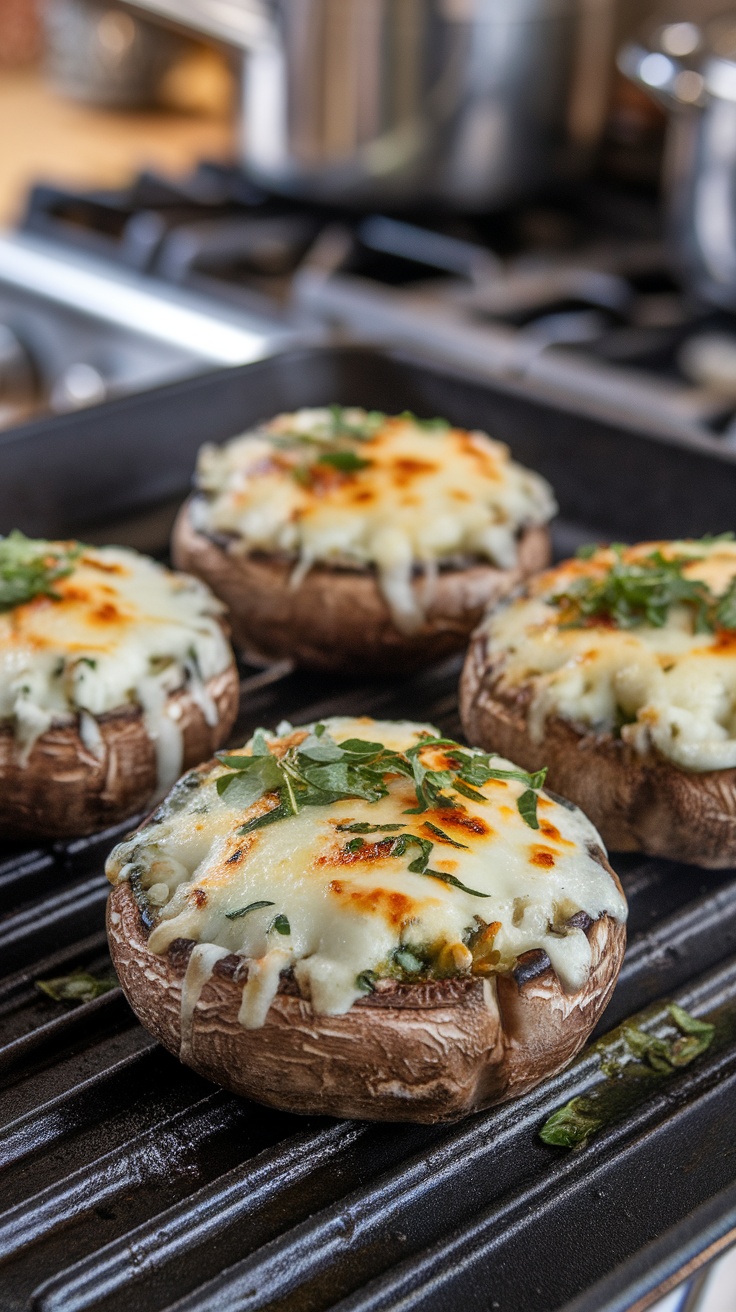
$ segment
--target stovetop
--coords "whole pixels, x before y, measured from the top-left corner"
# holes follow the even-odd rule
[[[128,356],[138,333],[147,367],[138,359],[112,379],[81,334],[70,382],[68,361],[43,398],[45,407],[70,408],[221,363],[243,362],[302,341],[355,339],[405,343],[429,356],[575,409],[685,437],[714,436],[736,443],[736,316],[711,309],[685,292],[670,273],[656,196],[601,179],[498,216],[474,217],[423,213],[356,215],[261,194],[236,168],[204,162],[192,174],[175,180],[144,172],[126,190],[79,193],[43,185],[33,188],[17,233],[0,242],[0,322],[9,268],[21,256],[71,271],[65,296],[67,318],[83,271],[95,273],[98,294],[80,307],[98,337],[126,332]],[[171,311],[152,356],[150,306]],[[141,301],[121,323],[121,307],[131,286]],[[45,282],[36,268],[34,296]],[[16,299],[22,292],[22,277],[15,276]],[[98,328],[102,302],[106,327]],[[30,375],[44,371],[32,361]]]

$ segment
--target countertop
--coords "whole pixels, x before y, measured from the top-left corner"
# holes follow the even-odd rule
[[[89,187],[114,187],[122,185],[142,168],[152,168],[171,174],[184,173],[202,158],[229,159],[235,148],[235,119],[230,107],[231,91],[222,68],[205,58],[185,71],[181,99],[190,101],[194,108],[120,112],[90,107],[64,98],[49,86],[40,69],[0,70],[0,130],[3,139],[0,154],[0,227],[10,226],[22,211],[26,192],[34,182],[42,181]],[[172,98],[175,102],[178,88],[172,88]]]

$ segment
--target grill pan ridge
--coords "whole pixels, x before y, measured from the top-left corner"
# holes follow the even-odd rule
[[[546,1147],[536,1133],[549,1112],[592,1084],[598,1061],[584,1053],[566,1072],[515,1101],[449,1127],[344,1123],[285,1115],[236,1099],[183,1068],[140,1028],[118,988],[72,1009],[43,997],[33,982],[79,969],[109,971],[104,930],[104,858],[130,822],[113,831],[71,843],[0,852],[0,1305],[4,1312],[365,1312],[609,1312],[644,1306],[736,1237],[736,1032],[575,1153]],[[559,555],[591,537],[642,538],[728,529],[728,508],[736,504],[736,459],[727,451],[570,418],[552,408],[391,353],[324,347],[189,381],[65,420],[32,425],[29,446],[8,439],[10,480],[24,481],[50,444],[66,470],[52,507],[30,492],[13,510],[12,487],[0,491],[0,530],[96,535],[84,513],[84,478],[95,448],[114,443],[113,478],[91,489],[100,522],[115,516],[128,541],[149,550],[164,550],[168,503],[183,496],[200,440],[226,437],[278,409],[328,402],[437,414],[507,439],[515,455],[551,477],[562,507],[554,534]],[[630,901],[630,940],[623,971],[600,1031],[667,996],[696,1013],[736,1014],[736,871],[706,872],[653,858],[613,856]],[[456,693],[461,661],[454,658],[408,682],[356,686],[280,669],[243,673],[241,711],[233,742],[261,725],[355,712],[433,721],[447,734],[460,735]]]

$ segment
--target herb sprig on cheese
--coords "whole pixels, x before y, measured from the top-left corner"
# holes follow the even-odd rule
[[[525,790],[517,800],[518,811],[530,828],[539,829],[535,804],[546,775],[545,768],[532,774],[519,770],[505,770],[489,764],[498,754],[464,750],[455,740],[427,734],[403,753],[382,744],[357,738],[338,743],[320,722],[304,740],[289,747],[283,755],[273,755],[265,730],[257,729],[248,755],[218,753],[218,760],[230,772],[217,778],[217,792],[246,807],[271,792],[276,800],[272,809],[247,822],[240,832],[244,834],[296,813],[304,806],[322,806],[354,797],[374,802],[388,795],[387,777],[400,774],[412,780],[417,804],[405,813],[420,815],[432,807],[464,810],[458,795],[483,800],[477,788],[492,780],[513,779],[523,784]],[[425,748],[443,748],[444,768],[429,768],[421,758]],[[431,823],[429,827],[446,841],[453,841]]]
[[[0,539],[0,613],[16,606],[30,601],[37,596],[46,596],[57,600],[61,597],[54,585],[71,574],[75,563],[84,548],[77,542],[51,542],[41,539],[30,539],[15,529],[6,537]]]
[[[0,722],[12,728],[23,761],[38,738],[55,724],[77,721],[85,748],[103,760],[105,749],[98,718],[125,707],[138,706],[157,753],[160,787],[169,787],[181,770],[183,739],[169,695],[184,687],[199,704],[208,723],[217,723],[217,709],[207,691],[207,681],[226,670],[233,658],[221,624],[222,605],[199,580],[171,572],[143,555],[123,548],[92,548],[73,542],[34,541],[15,533],[0,541]]]
[[[298,729],[283,726],[277,736],[260,730],[241,753],[231,753],[181,781],[147,826],[113,851],[106,869],[112,883],[129,882],[151,928],[149,948],[161,954],[177,939],[196,940],[183,986],[182,1014],[190,1016],[208,972],[220,957],[235,952],[248,963],[240,1019],[248,1028],[262,1025],[286,970],[316,1011],[339,1015],[385,980],[411,981],[474,974],[487,978],[512,969],[520,954],[537,948],[545,952],[566,988],[579,989],[591,970],[591,947],[576,915],[626,917],[625,900],[596,855],[601,839],[584,815],[544,794],[541,776],[528,776],[508,762],[459,745],[425,724],[336,719]],[[521,796],[534,791],[538,828],[533,829],[518,806]]]
[[[736,767],[736,543],[729,534],[713,538],[594,548],[538,576],[521,595],[492,614],[485,625],[489,648],[503,688],[532,690],[527,719],[531,736],[541,742],[547,717],[556,714],[585,730],[615,734],[644,754],[654,749],[685,770],[704,771]]]
[[[200,494],[191,507],[194,525],[201,532],[228,537],[231,551],[275,553],[293,559],[296,584],[314,564],[377,570],[379,583],[397,625],[409,633],[422,625],[437,568],[486,561],[506,570],[516,565],[518,537],[525,528],[546,523],[557,510],[550,487],[542,478],[511,461],[507,447],[484,434],[456,428],[444,420],[421,420],[408,412],[396,417],[357,408],[328,407],[282,415],[218,447],[205,445],[198,458],[197,485]],[[415,573],[424,571],[423,588],[412,587]]]
[[[657,628],[665,626],[672,607],[685,607],[690,612],[695,633],[713,632],[718,628],[736,629],[736,579],[732,580],[722,597],[716,596],[704,579],[687,576],[685,569],[702,558],[699,552],[703,546],[731,540],[732,535],[725,535],[717,539],[706,539],[696,546],[695,553],[687,550],[666,554],[660,547],[640,557],[626,556],[626,548],[619,543],[608,548],[614,556],[613,563],[594,574],[573,579],[566,590],[552,598],[564,608],[563,624],[575,627],[592,618],[606,617],[622,628],[632,628],[644,623]],[[597,561],[600,557],[595,548],[583,548],[577,553],[580,559]]]

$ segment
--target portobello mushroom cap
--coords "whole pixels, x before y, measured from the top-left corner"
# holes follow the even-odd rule
[[[284,557],[232,551],[226,539],[205,535],[192,525],[192,497],[183,505],[173,529],[172,552],[175,567],[202,578],[228,606],[234,644],[256,663],[290,658],[298,665],[329,671],[359,668],[382,674],[419,668],[465,648],[470,635],[485,610],[513,590],[523,579],[546,566],[551,558],[548,528],[535,526],[522,530],[518,543],[518,564],[507,570],[480,561],[463,568],[440,569],[422,627],[408,635],[397,627],[379,587],[376,570],[315,564],[296,588],[291,585],[294,562]],[[419,576],[413,585],[420,598],[426,582]]]
[[[522,1093],[564,1067],[582,1046],[608,1001],[623,960],[626,927],[605,913],[594,922],[582,912],[572,919],[587,934],[593,953],[589,978],[578,992],[566,993],[542,949],[524,953],[511,973],[488,977],[468,976],[407,983],[386,979],[342,1016],[316,1014],[298,991],[293,975],[285,973],[262,1028],[246,1029],[237,1021],[248,965],[237,954],[221,957],[204,987],[193,1016],[191,1034],[182,1045],[181,1010],[182,985],[193,940],[176,939],[165,954],[157,955],[148,948],[148,930],[130,883],[120,883],[109,895],[107,921],[111,954],[123,991],[144,1026],[167,1048],[203,1076],[256,1101],[288,1112],[391,1121],[449,1122]],[[600,847],[589,850],[621,888]]]
[[[470,743],[507,756],[529,771],[548,766],[546,786],[573,802],[586,813],[611,851],[636,851],[714,869],[736,865],[736,768],[690,773],[671,762],[653,748],[644,754],[610,732],[589,732],[554,714],[547,718],[542,742],[532,742],[528,726],[528,713],[533,694],[530,684],[511,689],[503,682],[503,656],[493,657],[486,635],[480,630],[471,641],[461,678],[460,691],[461,720]]]
[[[11,725],[0,726],[0,835],[6,839],[79,837],[108,827],[145,808],[158,790],[156,747],[146,729],[142,709],[136,705],[127,705],[96,717],[102,743],[97,756],[81,740],[78,717],[71,715],[55,724],[37,738],[26,761],[21,761]],[[225,670],[210,679],[205,686],[217,709],[217,724],[208,725],[200,705],[185,687],[174,692],[168,697],[168,713],[181,730],[183,742],[182,770],[208,758],[225,741],[235,720],[239,701],[239,682],[236,668],[233,662]]]

